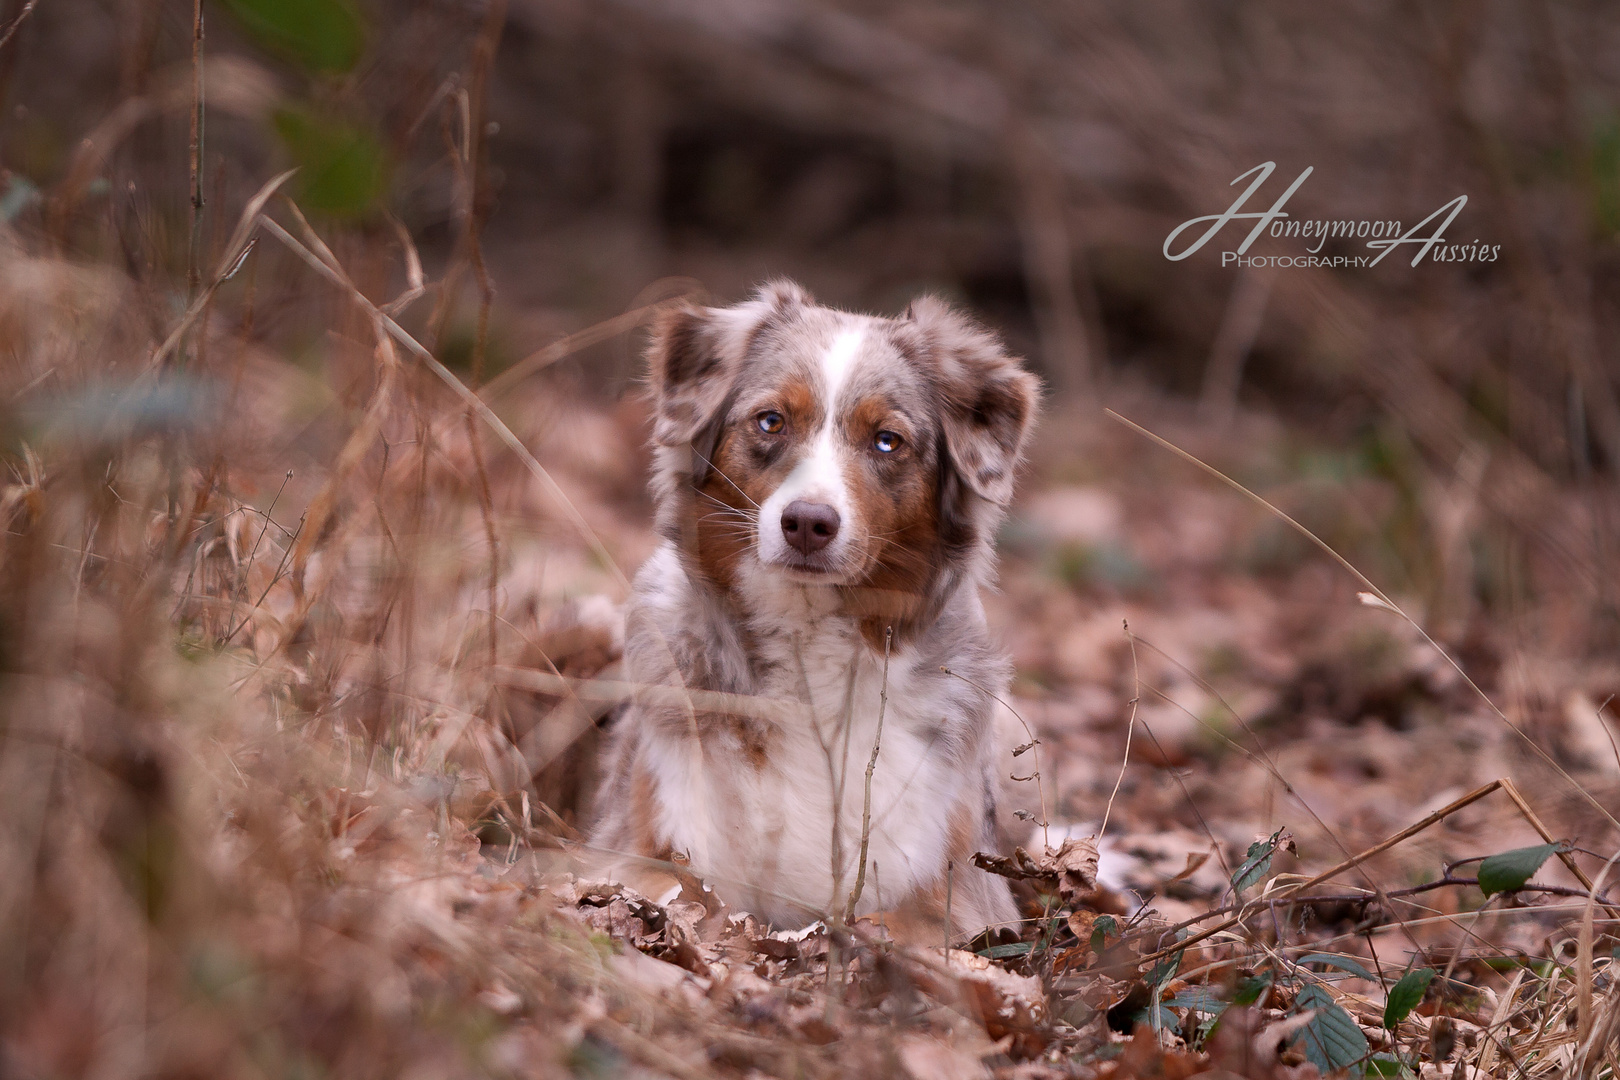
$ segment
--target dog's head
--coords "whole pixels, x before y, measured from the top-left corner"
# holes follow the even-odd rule
[[[945,576],[972,572],[988,555],[988,540],[1012,491],[1014,475],[1037,404],[1037,381],[1001,350],[995,338],[933,298],[918,299],[900,319],[869,318],[819,306],[798,286],[776,282],[733,308],[681,308],[665,314],[656,327],[650,351],[661,527],[714,583],[728,589],[783,582],[837,589],[849,610],[876,619],[914,619]]]

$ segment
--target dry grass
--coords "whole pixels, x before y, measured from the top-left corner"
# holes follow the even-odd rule
[[[849,1070],[975,1075],[985,1061],[1010,1075],[1188,1075],[1213,1063],[1250,1076],[1308,1075],[1276,1047],[1320,987],[1372,1036],[1366,1052],[1456,1061],[1457,1075],[1610,1076],[1617,1018],[1611,909],[1556,883],[1512,894],[1536,906],[1433,917],[1417,904],[1475,881],[1452,872],[1430,885],[1344,890],[1334,881],[1486,796],[1510,797],[1547,833],[1511,784],[1490,784],[1374,848],[1309,878],[1260,872],[1237,905],[1214,906],[1175,930],[1150,912],[1100,931],[1098,918],[1118,897],[1048,884],[1019,943],[952,960],[884,944],[878,927],[833,925],[799,941],[724,910],[695,882],[669,908],[567,874],[576,793],[542,792],[557,760],[584,760],[572,743],[615,696],[613,612],[566,595],[624,582],[600,529],[612,525],[609,506],[586,504],[590,463],[554,453],[554,476],[509,426],[351,282],[344,265],[290,203],[255,199],[200,298],[264,304],[263,288],[226,281],[250,235],[261,238],[237,276],[263,274],[276,241],[340,298],[331,343],[352,380],[348,424],[337,426],[298,400],[308,376],[231,332],[208,303],[192,305],[162,344],[142,346],[136,299],[120,275],[37,254],[12,235],[5,260],[11,478],[4,492],[5,661],[3,980],[6,1066],[17,1075],[587,1074],[636,1066],[671,1075],[847,1075]],[[1351,945],[1404,933],[1417,963],[1445,969],[1424,1008],[1383,1031],[1381,985],[1353,973],[1374,958]],[[1379,913],[1346,938],[1319,932],[1288,942],[1265,928],[1335,903]],[[1553,930],[1544,959],[1492,952],[1490,925],[1517,916]],[[1210,1036],[1204,1010],[1239,993],[1258,971],[1273,983]],[[1169,1003],[1116,1058],[1117,1039],[1155,993]],[[518,453],[480,460],[467,416]],[[538,664],[551,694],[502,688]],[[1313,967],[1299,961],[1319,951],[1349,955],[1351,970]],[[293,470],[264,451],[306,442]],[[108,349],[153,360],[107,364]]]
[[[408,87],[390,105],[401,146],[444,145],[416,179],[444,195],[438,230],[307,217],[268,169],[226,182],[202,115],[263,118],[264,70],[233,55],[154,80],[132,59],[123,104],[95,120],[37,204],[0,229],[0,1077],[525,1075],[1310,1078],[1312,1040],[1356,1072],[1470,1078],[1620,1076],[1614,817],[1620,762],[1600,693],[1620,686],[1603,646],[1613,417],[1597,392],[1569,474],[1550,381],[1505,369],[1531,419],[1494,437],[1459,403],[1500,373],[1484,322],[1456,329],[1462,372],[1406,362],[1427,318],[1335,280],[1303,276],[1234,290],[1211,360],[1204,419],[1107,372],[1103,311],[1087,293],[1085,225],[1117,252],[1163,224],[1036,139],[1040,124],[999,129],[975,109],[974,11],[962,5],[891,84],[838,35],[922,33],[899,8],[871,18],[808,4],[797,47],[651,3],[635,6],[633,71],[662,60],[738,75],[722,98],[789,84],[818,124],[873,128],[978,177],[987,147],[1011,139],[1010,205],[1044,363],[1122,409],[1263,489],[1350,573],[1278,543],[1271,520],[1062,400],[1009,536],[1007,586],[991,609],[1015,649],[1033,796],[1028,852],[996,864],[1026,883],[1025,925],[972,951],[904,949],[834,911],[810,934],[779,933],[725,907],[689,873],[667,907],[583,875],[574,862],[601,721],[623,697],[617,602],[648,545],[639,406],[591,395],[558,361],[631,333],[688,281],[664,280],[611,320],[550,340],[495,302],[518,244],[491,235],[490,113],[504,5],[460,24],[454,48],[364,76]],[[1258,339],[1273,352],[1366,348],[1379,360],[1333,383],[1375,388],[1429,456],[1331,489],[1277,465],[1306,438],[1235,406],[1243,361]],[[1131,99],[1149,163],[1190,205],[1226,162],[1169,163],[1148,136],[1173,99],[1137,33],[1039,8],[1100,63],[1072,79]],[[1568,311],[1535,263],[1467,288],[1470,310],[1529,295],[1519,320],[1556,345],[1577,387],[1604,381],[1585,360],[1607,326],[1602,306]],[[186,208],[166,217],[130,141],[138,126],[188,116],[185,152],[157,168]],[[1453,28],[1396,65],[1401,85],[1508,48],[1498,25],[1474,39]],[[1539,840],[1564,842],[1535,878],[1486,898],[1479,858]],[[627,77],[618,131],[629,173],[655,135]],[[1031,31],[1020,55],[1031,72],[1065,68],[1065,39]],[[26,0],[0,36],[0,50],[19,48],[50,9]],[[1607,264],[1566,236],[1567,276],[1589,288]],[[1386,1002],[1409,968],[1433,976],[1386,1028]],[[1488,158],[1468,113],[1421,117]],[[1500,601],[1481,598],[1494,562],[1476,550],[1506,535]],[[888,252],[940,230],[898,214]],[[548,6],[520,3],[511,17],[535,43]],[[194,57],[213,48],[194,4],[182,29]],[[1082,838],[1098,815],[1106,825],[1100,882]],[[953,74],[961,99],[924,94],[935,67]],[[1523,195],[1498,171],[1492,198],[1517,213]],[[1267,297],[1301,314],[1259,331]],[[498,369],[503,334],[520,338],[527,358]],[[594,14],[569,31],[601,47]],[[1400,590],[1368,562],[1409,572]],[[1172,865],[1141,853],[1167,842]]]

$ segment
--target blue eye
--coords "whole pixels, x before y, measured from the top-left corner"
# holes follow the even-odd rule
[[[756,421],[760,430],[767,434],[776,434],[781,432],[785,425],[785,419],[780,413],[773,411],[767,411],[758,415]]]
[[[881,431],[875,436],[874,446],[879,452],[887,454],[895,451],[901,446],[903,441],[899,435],[890,431]]]

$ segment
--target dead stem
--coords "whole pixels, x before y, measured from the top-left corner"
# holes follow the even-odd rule
[[[452,144],[451,153],[463,199],[461,214],[464,224],[461,245],[472,270],[479,297],[475,336],[471,359],[471,385],[474,390],[482,383],[488,342],[490,313],[494,298],[494,288],[483,257],[481,235],[489,201],[485,192],[484,152],[488,77],[505,19],[505,0],[494,0],[488,5],[483,29],[475,43],[471,87],[459,93],[463,137],[459,150]],[[469,404],[464,417],[478,481],[479,506],[488,553],[487,596],[487,666],[491,671],[498,663],[499,630],[497,593],[500,569],[499,546],[488,470],[474,409]]]
[[[247,577],[258,550],[271,523],[274,509],[286,487],[294,475],[294,470],[289,469],[285,472],[282,482],[265,513],[260,532],[241,570],[237,587],[233,592],[232,606],[226,625],[234,625],[236,609],[247,583]]]
[[[1171,767],[1168,770],[1176,782],[1205,835],[1211,844],[1211,851],[1230,881],[1233,872],[1224,852],[1224,846],[1219,841],[1198,805],[1186,783],[1182,770]],[[1145,733],[1153,743],[1161,759],[1168,762],[1172,760],[1168,752],[1146,720],[1142,719],[1140,723]]]
[[[1232,707],[1222,694],[1195,672],[1147,639],[1132,635],[1133,642],[1139,641],[1175,666],[1214,698],[1237,722],[1254,742],[1258,751],[1251,751],[1156,687],[1148,684],[1147,689],[1194,720],[1198,724],[1265,770],[1304,811],[1342,853],[1350,857],[1350,849],[1307,800],[1300,797],[1246,719]],[[1364,876],[1380,898],[1384,898],[1382,887],[1375,878],[1363,872]],[[1411,944],[1421,952],[1422,948],[1414,939]]]
[[[192,55],[192,107],[190,113],[188,156],[191,212],[189,222],[187,275],[188,299],[195,300],[200,284],[201,226],[204,207],[203,186],[204,118],[204,90],[203,69],[204,25],[202,0],[193,0]]]
[[[1504,792],[1515,805],[1525,819],[1547,844],[1558,842],[1518,790],[1510,778],[1503,778],[1501,782]],[[1574,860],[1572,853],[1561,846],[1555,853],[1581,884],[1590,891],[1594,889],[1593,882],[1584,872]],[[1611,917],[1620,918],[1620,908],[1608,907]]]
[[[1049,819],[1042,781],[1042,772],[1040,750],[1040,741],[1029,724],[1024,719],[1021,714],[1002,698],[977,682],[942,665],[941,672],[962,681],[975,688],[1003,706],[1019,721],[1029,739],[1029,745],[1034,755],[1034,773],[1027,777],[1010,777],[1016,781],[1027,781],[1033,779],[1037,785],[1043,842],[1047,850],[1051,849],[1049,834]]]
[[[1131,745],[1139,707],[1141,687],[1140,677],[1134,638],[1126,621],[1123,625],[1124,631],[1130,646],[1133,669],[1133,697],[1129,703],[1131,711],[1127,729],[1127,735],[1119,772],[1098,830],[1097,838],[1100,843],[1105,833],[1113,805],[1121,786],[1129,761]]]
[[[39,0],[27,0],[17,16],[13,19],[0,36],[0,49],[4,48],[16,33],[22,24],[33,11]]]
[[[264,602],[275,585],[281,580],[286,564],[307,521],[307,514],[300,516],[300,521],[286,547],[270,581],[246,614],[220,641],[219,648],[227,647],[239,631],[245,627]]]
[[[216,272],[198,296],[193,299],[180,320],[154,352],[147,364],[146,374],[163,368],[167,359],[196,321],[214,292],[240,263],[241,254],[251,240],[267,202],[297,170],[291,169],[278,175],[265,184],[247,204],[225,250],[224,258]]]
[[[888,677],[893,631],[892,626],[886,628],[884,643],[884,659],[880,692],[880,704],[871,754],[865,770],[862,825],[856,881],[849,895],[844,911],[844,921],[847,925],[853,922],[855,909],[864,887],[871,826],[872,782],[880,750],[883,724],[886,710]]]

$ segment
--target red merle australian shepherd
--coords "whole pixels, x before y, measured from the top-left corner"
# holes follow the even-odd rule
[[[995,733],[1010,666],[991,641],[978,592],[993,574],[993,541],[1037,405],[1038,385],[990,334],[931,297],[918,300],[899,319],[861,316],[819,306],[796,285],[776,282],[734,307],[672,310],[657,325],[650,351],[656,451],[654,487],[662,545],[637,576],[628,621],[626,664],[635,696],[615,729],[592,842],[619,856],[617,875],[659,898],[675,883],[658,862],[680,857],[725,899],[788,927],[843,908],[855,881],[865,832],[868,870],[856,915],[880,911],[897,937],[924,942],[964,938],[1017,918],[1005,881],[972,867],[972,854],[995,843],[995,792],[1007,758]],[[865,770],[881,725],[881,738],[867,802]],[[955,862],[947,914],[947,861]]]

